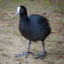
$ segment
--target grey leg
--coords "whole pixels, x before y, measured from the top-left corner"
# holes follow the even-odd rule
[[[31,41],[29,39],[29,42],[27,52],[29,52]]]
[[[29,57],[28,56],[28,53],[33,53],[29,51],[30,47],[31,41],[29,40],[28,48],[26,53],[27,53],[25,58]]]
[[[29,39],[29,43],[27,51],[28,52],[16,54],[15,58],[16,57],[20,57],[24,55],[26,55],[25,59],[26,58],[28,57],[28,53],[33,53],[29,51],[31,42]]]
[[[45,51],[45,44],[42,40],[43,52],[42,54],[33,54],[37,56],[35,59],[40,58],[42,59],[46,56]]]
[[[45,44],[46,43],[42,42],[43,49],[43,53],[41,59],[42,59],[46,56],[45,51]]]

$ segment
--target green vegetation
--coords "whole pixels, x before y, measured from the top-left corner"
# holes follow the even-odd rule
[[[19,36],[21,36],[20,33],[19,33],[15,31],[11,33],[18,35]]]
[[[1,13],[6,14],[6,11],[5,10]]]
[[[51,59],[50,62],[55,62],[57,60],[55,59]]]
[[[43,3],[47,5],[49,5],[53,3],[50,1],[44,0],[44,2]]]
[[[50,46],[50,42],[47,42],[47,46]]]
[[[33,1],[35,0],[30,0]]]
[[[18,2],[23,3],[23,0],[12,0],[10,1],[14,1]]]
[[[10,26],[10,24],[7,24],[7,26]]]
[[[47,8],[54,8],[51,6],[47,6]]]
[[[11,11],[15,8],[7,8],[7,10]]]
[[[56,29],[52,29],[52,32],[57,32],[57,30]]]
[[[0,4],[2,1],[3,0],[0,0]]]
[[[59,8],[57,8],[57,11],[61,11],[61,9]]]
[[[60,0],[59,0],[58,4],[61,5],[62,5],[62,1]]]
[[[35,49],[35,47],[30,48],[32,49],[33,52]]]
[[[18,16],[14,16],[13,18],[17,20],[18,20]]]
[[[57,13],[56,12],[52,13],[56,16],[57,16]]]
[[[36,10],[32,10],[32,13],[36,13]]]
[[[23,0],[17,0],[22,4],[23,2]]]
[[[22,61],[24,61],[24,58],[18,58]]]
[[[56,39],[54,38],[50,39],[53,41],[56,41]]]
[[[56,24],[51,24],[52,27],[56,26],[54,25]]]
[[[64,23],[64,20],[60,21],[63,23]]]
[[[31,5],[30,3],[30,7],[33,7],[32,3]]]

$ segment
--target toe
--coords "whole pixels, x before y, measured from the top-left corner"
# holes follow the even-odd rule
[[[27,52],[25,58],[29,57],[28,56],[28,53]]]
[[[40,54],[34,58],[36,59],[41,58],[41,59],[45,58],[46,54],[45,56],[45,53],[41,54]]]
[[[39,56],[37,57],[34,58],[37,59],[41,57]]]
[[[41,59],[44,59],[46,55],[44,53],[41,57]]]
[[[20,57],[21,57],[21,54],[16,54],[15,58]]]

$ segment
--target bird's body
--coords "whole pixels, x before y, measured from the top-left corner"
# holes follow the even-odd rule
[[[26,15],[22,17],[23,16],[21,16],[19,24],[19,29],[21,34],[26,38],[32,41],[36,41],[43,40],[41,41],[45,40],[45,39],[50,33],[50,27],[47,19],[39,15],[35,15],[37,14],[33,15],[35,14],[28,16],[26,16]]]
[[[44,41],[46,38],[51,32],[50,26],[48,22],[49,20],[44,17],[40,16],[42,15],[33,14],[28,16],[27,13],[27,11],[25,7],[23,6],[19,6],[17,10],[17,13],[15,14],[20,14],[19,26],[19,30],[22,35],[27,39],[29,40],[29,43],[28,48],[26,53],[21,53],[15,56],[18,57],[19,57],[23,55],[26,55],[27,58],[28,54],[29,53],[33,53],[29,51],[30,45],[32,40],[33,41],[42,41],[43,51],[43,53],[41,54],[35,54],[38,55],[40,57],[44,58],[45,56],[45,50]]]

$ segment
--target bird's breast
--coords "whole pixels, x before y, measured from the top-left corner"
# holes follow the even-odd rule
[[[29,26],[19,26],[20,33],[26,38],[30,40],[35,41],[40,40],[44,31],[42,33],[41,29],[40,31],[38,27],[34,27],[33,25],[33,27]]]

